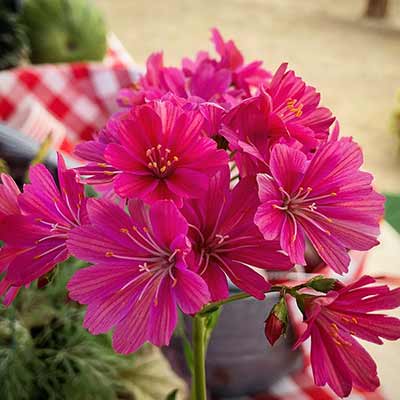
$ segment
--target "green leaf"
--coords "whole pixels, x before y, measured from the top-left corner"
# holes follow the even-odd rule
[[[186,332],[185,327],[184,318],[182,313],[179,313],[179,319],[176,331],[175,332],[182,340],[184,355],[186,363],[188,368],[191,373],[193,372],[193,353],[191,343],[188,338]]]
[[[398,194],[385,194],[386,199],[385,208],[385,218],[393,227],[396,231],[400,233],[400,195]]]

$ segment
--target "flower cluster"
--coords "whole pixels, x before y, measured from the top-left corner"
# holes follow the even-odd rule
[[[194,60],[183,59],[181,68],[164,67],[161,53],[150,55],[146,72],[134,86],[119,93],[120,111],[113,115],[95,139],[77,146],[76,155],[87,163],[73,170],[67,168],[59,156],[58,185],[42,164],[31,168],[30,181],[21,193],[10,177],[4,175],[0,187],[0,239],[5,243],[0,252],[0,295],[5,294],[4,303],[9,304],[20,288],[47,274],[57,264],[72,255],[93,264],[76,272],[68,285],[70,298],[88,306],[84,324],[94,335],[113,329],[113,346],[117,352],[131,353],[147,341],[159,346],[168,345],[177,322],[177,310],[190,315],[198,313],[206,304],[228,299],[230,283],[259,300],[271,289],[267,271],[296,271],[306,267],[309,254],[317,257],[326,268],[342,275],[348,271],[351,250],[367,250],[378,244],[379,222],[383,213],[384,198],[373,190],[371,174],[360,170],[363,160],[360,147],[349,137],[340,137],[339,126],[330,110],[321,106],[319,93],[282,64],[273,75],[261,68],[261,61],[245,64],[241,53],[232,41],[224,41],[216,29],[211,35],[220,59],[211,58],[207,52],[199,52]],[[400,291],[381,286],[364,288],[374,280],[363,278],[350,286],[338,285],[322,291],[316,283],[299,287],[315,291],[307,294],[293,289],[283,290],[281,299],[266,323],[266,333],[271,343],[276,341],[287,326],[286,293],[296,297],[309,327],[298,343],[311,336],[313,369],[316,385],[328,384],[341,396],[346,396],[354,385],[373,391],[378,385],[375,364],[352,336],[380,343],[380,338],[397,339],[400,335],[399,320],[368,312],[398,307]],[[85,199],[84,184],[95,185],[101,195],[96,199]]]
[[[50,272],[57,264],[67,259],[70,255],[66,242],[70,233],[75,227],[88,223],[88,219],[83,185],[77,182],[75,172],[66,168],[63,158],[59,155],[58,162],[58,187],[51,173],[41,164],[32,167],[29,174],[30,184],[25,185],[23,194],[21,193],[12,178],[3,174],[0,189],[0,208],[1,212],[0,239],[5,243],[0,252],[0,273],[5,273],[0,283],[0,295],[5,294],[4,304],[10,304],[22,286],[29,286],[31,282]]]
[[[219,56],[219,59],[212,58],[206,50],[198,52],[195,59],[183,58],[181,68],[169,67],[164,66],[163,53],[153,53],[148,59],[146,64],[147,68],[145,75],[130,88],[124,89],[120,92],[118,101],[121,106],[129,106],[142,104],[148,101],[159,99],[166,95],[173,94],[185,100],[189,103],[198,104],[206,102],[213,102],[227,109],[231,107],[252,94],[253,90],[270,79],[271,73],[263,69],[261,60],[245,64],[243,56],[232,40],[224,41],[218,29],[212,29],[212,41]]]

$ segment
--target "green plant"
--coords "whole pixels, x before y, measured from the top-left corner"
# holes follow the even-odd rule
[[[17,14],[13,11],[3,2],[0,6],[0,70],[7,69],[17,66],[27,51],[27,39],[23,25],[20,22]]]
[[[148,346],[134,355],[124,356],[116,354],[111,348],[111,337],[107,335],[92,336],[82,326],[83,311],[80,306],[68,299],[65,287],[66,283],[74,271],[83,265],[73,259],[58,267],[57,272],[39,281],[37,286],[47,286],[23,291],[10,309],[0,308],[0,399],[5,400],[43,400],[47,399],[102,400],[122,399],[131,400],[154,400],[163,399],[175,388],[183,389],[184,385],[174,374],[158,349]]]

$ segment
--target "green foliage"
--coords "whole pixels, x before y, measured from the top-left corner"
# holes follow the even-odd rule
[[[399,138],[400,138],[400,89],[397,93],[396,100],[396,104],[392,112],[390,122],[390,127],[392,132]]]
[[[400,233],[400,195],[396,194],[385,194],[386,199],[385,208],[385,218],[396,230],[396,231]]]
[[[19,21],[17,14],[9,10],[9,8],[4,4],[0,4],[0,70],[11,68],[17,66],[20,62],[27,50],[27,39],[23,25]]]
[[[60,400],[64,399],[85,400],[111,400],[115,399],[134,400],[162,400],[175,388],[184,388],[183,384],[173,373],[159,351],[151,347],[145,347],[135,355],[125,356],[116,354],[111,347],[111,337],[107,335],[92,336],[82,326],[84,307],[69,300],[65,287],[73,272],[85,265],[72,259],[59,267],[45,282],[47,286],[40,288],[33,284],[29,290],[23,289],[11,308],[0,308],[0,400]]]
[[[27,29],[31,50],[30,58],[33,64],[44,63],[72,62],[83,61],[101,61],[106,53],[106,27],[102,16],[91,0],[24,0],[22,12],[22,20]]]

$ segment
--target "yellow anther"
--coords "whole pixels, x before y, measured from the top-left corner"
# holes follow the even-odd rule
[[[112,251],[107,251],[105,254],[106,257],[112,257],[114,255]]]
[[[179,158],[176,156],[174,156],[173,158],[173,162],[174,160],[175,162],[179,161]]]
[[[114,172],[110,171],[105,171],[103,173],[106,175],[110,175],[108,176],[114,175]]]
[[[32,258],[35,260],[40,259],[42,256],[43,255],[37,255]]]
[[[352,316],[351,320],[354,324],[358,324],[358,322],[357,318],[353,317]]]
[[[149,169],[150,168],[154,167],[153,166],[153,165],[150,161],[148,164]]]
[[[336,323],[332,323],[331,325],[333,329],[337,332],[339,331],[338,327]]]
[[[164,164],[164,166],[160,168],[160,172],[163,173],[166,171],[167,168]]]
[[[98,166],[102,168],[106,168],[108,165],[104,163],[97,163],[97,167]]]
[[[167,166],[171,166],[172,162],[171,164],[171,161],[168,160],[167,162]]]
[[[154,168],[157,168],[158,166],[159,165],[155,162],[152,163],[152,164]]]
[[[331,195],[332,196],[337,196],[337,193],[336,192],[332,192]]]
[[[145,226],[143,226],[142,229],[144,232],[148,232],[148,228]]]
[[[129,232],[130,231],[126,228],[120,228],[120,232],[122,233],[126,233],[125,234]]]
[[[339,346],[342,346],[344,344],[338,340],[334,338],[333,337],[333,341]]]
[[[138,230],[137,226],[133,225],[132,228],[135,232],[136,231]]]
[[[169,154],[170,152],[171,154],[171,150],[167,148],[166,147],[165,152]]]
[[[160,144],[157,145],[157,150],[160,150],[162,147],[162,145]]]

